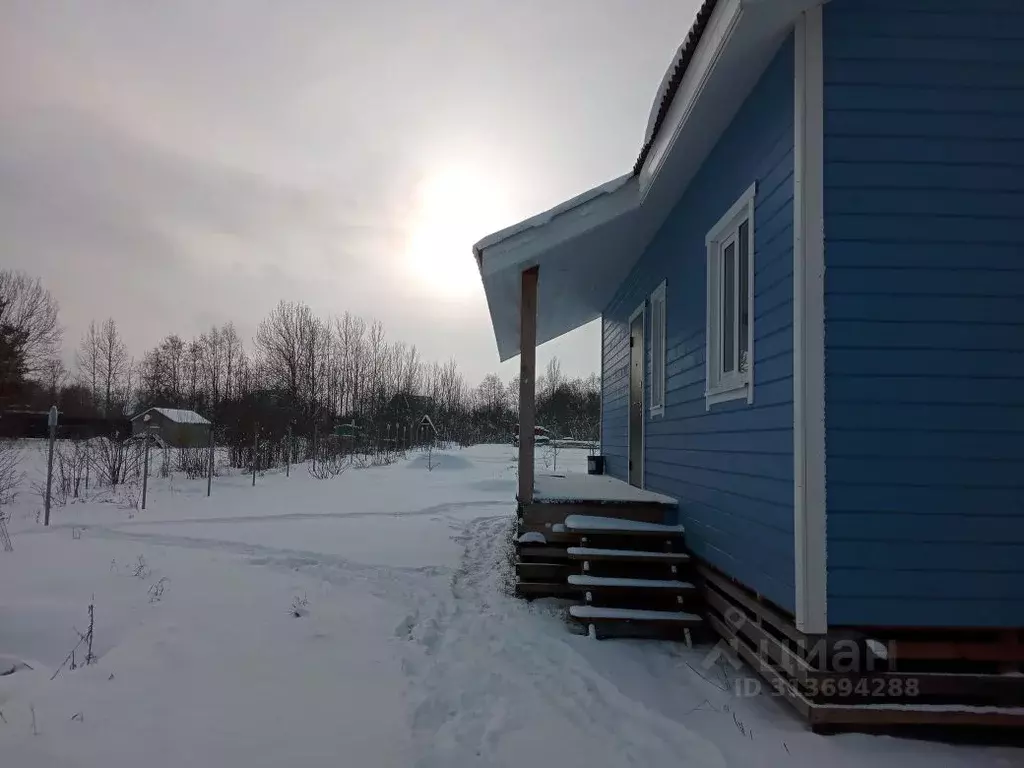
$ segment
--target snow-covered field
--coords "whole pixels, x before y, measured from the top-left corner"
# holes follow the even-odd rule
[[[22,493],[11,526],[15,552],[0,552],[0,672],[27,664],[0,679],[0,765],[4,768],[118,768],[370,766],[646,766],[790,766],[905,768],[1021,766],[1024,753],[1012,749],[961,746],[860,735],[816,737],[780,702],[768,696],[738,697],[720,667],[706,664],[707,650],[640,641],[592,641],[567,630],[559,605],[545,601],[528,604],[506,596],[506,543],[514,505],[514,453],[510,446],[483,446],[434,454],[433,472],[419,455],[392,466],[349,471],[333,480],[315,480],[303,469],[261,477],[253,489],[247,476],[217,478],[212,498],[205,498],[205,481],[155,479],[144,513],[113,503],[82,503],[55,509],[51,529],[36,524],[37,496]],[[54,674],[87,628],[89,603],[95,605],[94,664]],[[585,451],[562,450],[558,469],[585,469]]]

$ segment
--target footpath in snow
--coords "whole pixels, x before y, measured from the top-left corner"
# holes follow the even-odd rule
[[[1024,753],[1009,748],[960,746],[862,735],[815,737],[783,704],[768,696],[737,697],[731,666],[708,661],[708,650],[640,641],[593,641],[568,630],[562,605],[548,600],[528,604],[507,596],[508,546],[515,496],[514,452],[509,446],[482,446],[434,454],[432,471],[415,455],[392,466],[348,471],[332,480],[315,480],[301,467],[259,478],[254,489],[246,477],[219,478],[209,499],[203,481],[155,480],[147,511],[132,511],[113,503],[83,503],[55,509],[51,529],[35,523],[37,498],[23,493],[11,525],[15,551],[0,556],[0,766],[15,768],[266,768],[321,766],[456,768],[463,766],[623,766],[709,768],[732,766],[916,768],[1015,768],[1024,764]],[[93,664],[70,670],[67,656],[88,626],[88,605],[94,605]],[[562,450],[558,468],[585,469],[585,451]],[[74,661],[82,666],[86,651],[79,646]]]

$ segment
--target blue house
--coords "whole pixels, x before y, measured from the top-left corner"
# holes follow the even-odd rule
[[[791,617],[798,631],[813,635],[844,627],[1008,629],[1017,635],[1024,626],[1024,2],[1007,0],[706,0],[659,88],[639,157],[625,175],[475,245],[501,359],[523,354],[524,391],[531,387],[535,346],[599,318],[602,325],[602,446],[608,474],[674,498],[693,554]],[[528,477],[519,500],[532,493]]]

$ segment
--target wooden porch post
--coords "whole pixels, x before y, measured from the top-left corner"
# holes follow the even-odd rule
[[[522,272],[520,319],[520,362],[519,424],[518,497],[520,504],[530,503],[533,499],[535,441],[534,437],[535,417],[535,387],[537,320],[537,292],[539,268],[535,266]]]

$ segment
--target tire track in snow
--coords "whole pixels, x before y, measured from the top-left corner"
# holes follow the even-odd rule
[[[131,541],[152,545],[219,552],[250,557],[249,563],[255,565],[277,565],[295,569],[313,566],[329,566],[357,573],[405,573],[425,575],[446,574],[450,569],[440,566],[398,566],[363,563],[332,554],[308,550],[292,549],[245,543],[231,540],[193,537],[154,533],[136,533],[98,526],[90,526],[87,530],[90,535],[100,539]]]
[[[50,531],[68,528],[76,528],[84,530],[104,529],[109,530],[140,526],[194,524],[226,524],[283,521],[303,521],[325,519],[355,519],[373,517],[382,517],[386,518],[426,516],[443,513],[450,510],[487,506],[510,507],[508,500],[487,499],[481,500],[442,503],[413,510],[388,512],[329,512],[317,513],[303,512],[266,515],[253,515],[145,520],[133,520],[121,522],[100,524],[76,523],[60,523],[45,529],[30,529],[22,532],[44,534]]]
[[[141,544],[216,552],[248,558],[247,564],[307,573],[334,585],[343,585],[355,579],[366,582],[374,596],[408,607],[436,602],[433,577],[451,574],[451,568],[446,566],[403,566],[367,563],[324,552],[247,543],[234,540],[123,530],[138,523],[122,523],[113,525],[87,524],[74,526],[91,536],[101,539],[137,542]],[[463,522],[454,518],[446,517],[442,514],[450,510],[494,505],[506,507],[507,503],[489,500],[445,503],[398,513],[338,513],[316,514],[301,513],[273,516],[215,519],[206,517],[198,522],[230,522],[279,521],[383,517],[387,518],[438,515],[454,528],[461,531]],[[143,521],[148,524],[163,525],[162,521]]]
[[[574,650],[573,643],[592,641],[569,634],[559,610],[549,610],[539,603],[527,604],[503,594],[501,587],[502,544],[510,521],[505,517],[476,519],[465,527],[461,540],[465,548],[460,566],[452,576],[451,594],[436,601],[429,613],[422,604],[398,627],[397,634],[406,640],[405,672],[411,679],[410,722],[421,768],[439,768],[455,765],[509,765],[522,763],[524,746],[547,736],[562,744],[579,745],[565,753],[582,762],[584,752],[601,755],[600,765],[692,765],[704,768],[725,767],[725,759],[712,743],[622,693]],[[546,761],[561,761],[548,749],[534,755]]]

